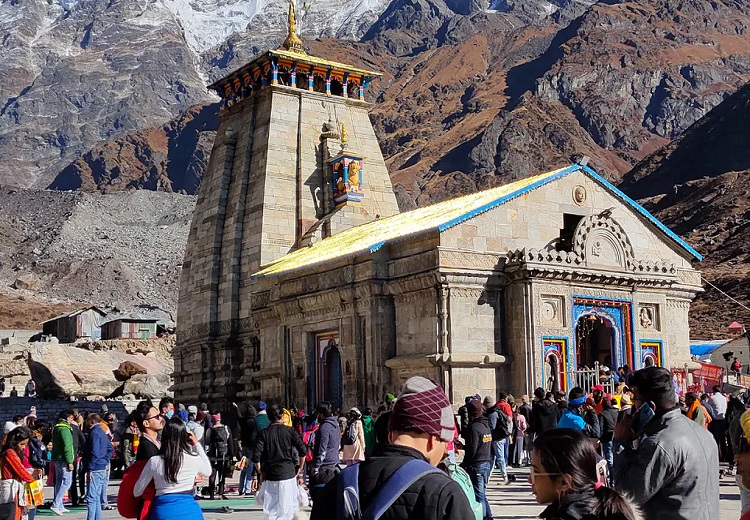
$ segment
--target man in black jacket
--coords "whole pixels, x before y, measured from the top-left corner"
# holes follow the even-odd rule
[[[534,391],[535,401],[532,406],[531,417],[529,432],[537,436],[547,431],[557,428],[557,424],[559,419],[559,410],[558,405],[554,402],[552,393],[545,393],[544,389],[540,387]]]
[[[257,474],[261,477],[253,476],[253,482],[256,490],[258,482],[265,481],[263,507],[265,518],[269,518],[270,512],[293,511],[297,501],[298,485],[302,484],[302,469],[307,449],[298,433],[292,428],[283,424],[281,420],[282,414],[281,408],[275,404],[267,408],[267,414],[271,424],[258,434],[252,458]]]
[[[467,404],[470,417],[470,421],[465,438],[465,452],[464,459],[461,465],[468,473],[472,481],[476,499],[483,507],[484,519],[491,519],[492,515],[489,503],[486,497],[486,489],[492,469],[492,435],[488,418],[482,414],[482,404],[476,399]]]
[[[451,406],[442,388],[432,381],[416,375],[407,381],[392,411],[389,422],[389,445],[383,447],[382,451],[359,465],[358,492],[360,511],[367,511],[369,506],[383,498],[378,496],[380,490],[392,475],[410,461],[423,460],[435,467],[445,456],[446,444],[453,440],[455,426]],[[396,497],[380,518],[384,520],[466,520],[474,517],[466,495],[458,484],[445,473],[434,471],[423,475]],[[314,502],[311,520],[331,519],[337,516],[338,479],[337,475],[322,491]]]

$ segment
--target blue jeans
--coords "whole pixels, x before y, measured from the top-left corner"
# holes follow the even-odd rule
[[[108,501],[108,487],[110,476],[110,470],[108,465],[107,469],[101,471],[105,471],[103,486],[102,484],[100,492],[101,506],[103,510],[109,506]]]
[[[68,464],[64,461],[54,461],[55,476],[54,495],[53,503],[52,507],[56,509],[63,509],[63,501],[65,493],[68,491],[72,483],[72,471],[68,471]]]
[[[475,493],[475,497],[478,503],[482,504],[484,519],[492,518],[492,515],[489,503],[486,496],[486,492],[487,486],[492,469],[492,462],[482,462],[467,468],[467,471],[471,479]]]
[[[607,462],[608,472],[608,476],[609,484],[612,485],[613,483],[613,441],[601,441],[603,457]]]
[[[249,448],[243,447],[242,450],[242,456],[247,458],[248,462],[247,467],[241,471],[239,479],[238,492],[248,494],[251,492],[252,479],[255,468],[252,462],[252,452]]]
[[[509,439],[508,437],[499,440],[493,441],[494,455],[495,459],[494,464],[496,468],[500,469],[502,474],[505,475],[507,474],[507,459],[509,444]]]
[[[106,470],[90,471],[90,480],[88,484],[86,498],[85,498],[87,505],[87,520],[101,520],[102,516],[102,489],[106,490],[107,474]]]

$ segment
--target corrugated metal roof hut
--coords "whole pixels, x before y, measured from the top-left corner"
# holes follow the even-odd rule
[[[60,315],[42,323],[43,329],[43,334],[55,336],[62,343],[71,343],[81,338],[87,338],[93,340],[97,340],[101,339],[101,325],[107,314],[96,306],[89,307],[66,313]]]
[[[118,339],[122,338],[137,339],[149,339],[157,337],[157,318],[135,313],[129,313],[112,316],[102,325],[102,339]]]

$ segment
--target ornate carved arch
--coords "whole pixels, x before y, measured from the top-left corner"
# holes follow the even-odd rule
[[[635,256],[633,247],[626,233],[620,224],[610,216],[600,214],[587,217],[581,220],[575,231],[573,239],[573,250],[587,266],[618,266],[629,271],[635,270]]]

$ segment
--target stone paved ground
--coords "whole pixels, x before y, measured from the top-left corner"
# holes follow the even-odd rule
[[[512,470],[517,477],[517,481],[509,486],[500,483],[496,474],[490,479],[489,496],[494,518],[504,520],[535,519],[544,508],[536,503],[528,483],[528,471],[524,469]],[[206,520],[218,520],[230,517],[245,520],[263,520],[262,510],[253,499],[240,499],[235,496],[228,500],[200,501]],[[721,508],[719,520],[738,520],[740,516],[740,504],[738,490],[733,477],[724,477],[721,482]],[[68,520],[82,520],[86,518],[86,509],[77,508],[62,517]],[[103,520],[120,519],[116,511],[104,511]],[[109,495],[113,505],[117,492],[116,483],[109,487]],[[40,510],[37,516],[57,518],[48,510]],[[220,513],[220,508],[225,505],[232,507],[234,514]],[[51,488],[46,488],[46,494],[51,500]]]

